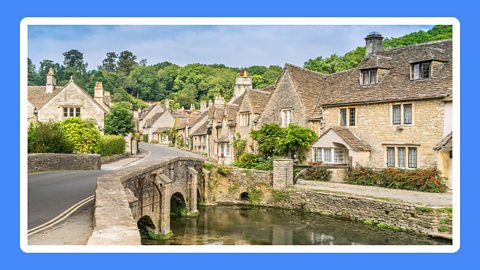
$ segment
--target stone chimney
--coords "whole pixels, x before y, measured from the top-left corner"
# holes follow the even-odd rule
[[[213,103],[215,107],[223,107],[225,104],[224,98],[222,96],[218,96],[216,97],[215,98],[214,103]]]
[[[56,85],[56,78],[55,71],[53,67],[50,67],[48,73],[47,72],[46,87],[46,93],[52,93]]]
[[[205,100],[201,100],[200,103],[200,111],[202,112],[206,110],[207,108],[207,101]]]
[[[208,100],[208,107],[209,107],[213,105],[213,101],[212,100]]]
[[[247,90],[251,90],[252,88],[252,78],[248,76],[246,71],[245,70],[241,70],[240,72],[240,76],[236,78],[235,83],[234,89],[234,93],[233,98],[239,97],[240,96]]]
[[[111,103],[111,100],[110,91],[104,91],[104,103],[108,105],[109,107]]]
[[[102,82],[97,82],[95,83],[94,92],[94,99],[99,103],[102,105],[104,102],[104,92]]]
[[[195,106],[196,105],[192,104],[190,106],[190,111],[195,111]]]
[[[365,56],[367,57],[372,54],[374,55],[379,52],[383,51],[383,47],[382,43],[383,37],[380,33],[376,32],[370,32],[365,39],[366,43],[366,54]]]
[[[169,109],[170,107],[170,105],[169,107],[170,103],[168,99],[165,99],[165,100],[164,104],[166,109]]]

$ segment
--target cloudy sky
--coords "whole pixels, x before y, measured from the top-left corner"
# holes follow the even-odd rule
[[[243,67],[254,65],[278,65],[283,66],[285,62],[302,66],[306,60],[319,56],[328,56],[333,53],[341,55],[359,46],[364,45],[364,38],[369,32],[376,31],[381,33],[385,37],[396,37],[419,30],[429,30],[432,26],[417,25],[413,26],[400,25],[381,26],[375,25],[369,26],[246,26],[150,26],[117,26],[29,26],[29,56],[36,65],[42,60],[49,59],[59,63],[63,62],[63,52],[72,49],[76,49],[83,52],[85,60],[89,63],[88,69],[93,69],[100,65],[107,52],[113,51],[118,53],[125,50],[132,51],[139,59],[148,59],[148,65],[166,61],[182,65],[190,63],[220,63],[228,66]]]

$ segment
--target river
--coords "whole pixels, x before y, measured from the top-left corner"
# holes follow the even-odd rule
[[[147,245],[451,245],[451,241],[443,239],[435,238],[409,233],[392,231],[378,228],[373,226],[321,215],[296,211],[272,208],[240,206],[213,206],[200,209],[200,215],[195,218],[188,218],[172,217],[171,225],[174,235],[170,240],[164,241],[142,239],[142,244]]]

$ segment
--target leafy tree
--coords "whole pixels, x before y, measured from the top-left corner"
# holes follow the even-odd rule
[[[130,103],[122,102],[118,102],[120,103],[115,103],[111,106],[110,110],[106,115],[104,128],[105,134],[118,135],[122,135],[124,136],[130,132],[134,131],[133,116],[131,109],[132,107]]]
[[[98,68],[100,69],[110,71],[114,71],[116,70],[118,55],[114,52],[107,52],[106,55],[105,59],[102,61],[102,65]]]
[[[245,153],[247,142],[246,140],[241,138],[240,136],[241,135],[237,133],[236,136],[233,141],[233,147],[235,155],[235,160],[236,160]]]
[[[124,76],[128,76],[130,73],[138,64],[136,61],[137,58],[132,52],[128,51],[122,51],[119,56],[118,59],[117,66],[117,70]]]
[[[80,74],[84,74],[86,73],[86,69],[88,65],[85,61],[84,63],[83,53],[75,49],[72,49],[68,51],[63,53],[64,58],[64,62],[63,63],[66,68],[70,68],[75,72]]]
[[[258,150],[264,157],[268,157],[280,154],[278,147],[278,145],[283,137],[284,130],[277,124],[263,124],[259,130],[253,130],[251,133],[251,137],[257,142],[258,146]]]
[[[302,163],[305,158],[303,154],[306,149],[317,139],[317,134],[313,131],[308,128],[297,125],[292,123],[286,128],[285,128],[282,134],[283,135],[279,141],[278,146],[278,152],[284,155],[287,155],[293,158],[296,156]]]
[[[100,133],[96,126],[95,122],[92,120],[83,120],[77,117],[70,117],[63,120],[60,124],[61,128],[68,140],[72,142],[74,146],[74,152],[79,153],[83,153],[96,154],[100,153],[101,148],[100,143]]]
[[[28,85],[41,85],[42,83],[42,81],[40,77],[36,71],[36,67],[35,66],[30,58],[28,58]]]
[[[65,135],[59,123],[53,122],[36,122],[30,124],[28,130],[28,153],[73,153],[74,149],[74,145]]]

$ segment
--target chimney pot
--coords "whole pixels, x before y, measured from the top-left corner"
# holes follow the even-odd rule
[[[46,92],[48,93],[52,93],[56,85],[56,78],[55,71],[53,67],[50,67],[48,73],[47,72],[46,88]]]
[[[370,32],[365,39],[366,43],[366,55],[364,56],[368,57],[370,55],[374,55],[379,52],[383,51],[383,44],[382,46],[383,36],[378,32]]]

